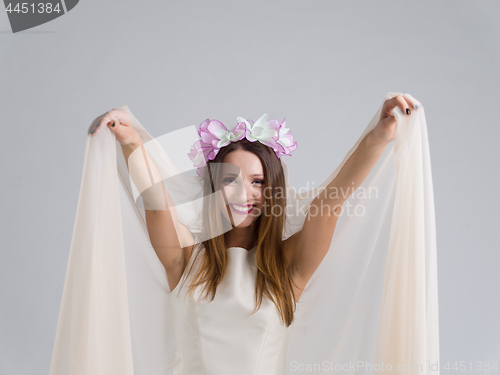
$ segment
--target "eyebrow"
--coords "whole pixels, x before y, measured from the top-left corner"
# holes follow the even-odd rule
[[[227,173],[224,173],[223,176],[226,176],[237,177],[238,175],[234,173],[230,173],[231,172]],[[254,174],[251,176],[256,177],[264,177],[264,175],[262,174]]]

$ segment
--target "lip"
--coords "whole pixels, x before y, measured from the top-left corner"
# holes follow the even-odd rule
[[[236,214],[240,214],[246,215],[252,212],[255,207],[254,205],[249,205],[247,204],[243,205],[239,204],[229,203],[230,209],[231,207],[231,212],[235,213]],[[247,208],[247,210],[243,211],[240,210],[243,208]]]

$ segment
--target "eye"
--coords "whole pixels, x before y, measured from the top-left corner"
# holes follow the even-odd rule
[[[233,177],[227,177],[223,179],[223,183],[226,185],[228,185],[234,182],[235,180],[235,178]]]
[[[258,179],[253,181],[255,182],[253,183],[256,183],[260,185],[264,185],[265,183],[265,181],[263,180]]]

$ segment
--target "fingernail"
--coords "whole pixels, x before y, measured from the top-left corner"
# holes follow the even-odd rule
[[[406,110],[406,114],[409,115],[410,115],[410,110],[408,107]]]
[[[115,123],[114,120],[111,126],[114,127],[115,125]]]

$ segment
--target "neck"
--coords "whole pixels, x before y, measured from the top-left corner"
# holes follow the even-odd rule
[[[256,244],[256,239],[254,229],[255,231],[255,222],[248,227],[242,228],[235,227],[231,230],[225,234],[225,240],[227,248],[234,247],[240,247],[249,250],[253,248]]]

